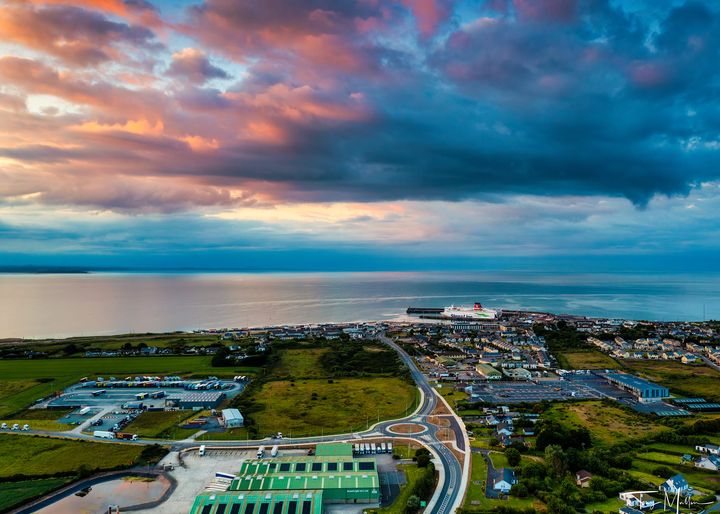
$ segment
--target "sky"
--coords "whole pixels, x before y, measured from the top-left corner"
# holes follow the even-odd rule
[[[692,271],[720,269],[720,13],[717,1],[581,0],[284,0],[0,0],[0,264],[267,269],[444,269],[501,266],[616,269],[653,267]]]

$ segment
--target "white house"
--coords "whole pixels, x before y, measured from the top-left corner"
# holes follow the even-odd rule
[[[695,463],[696,467],[713,471],[718,471],[720,468],[720,457],[713,455],[709,455],[700,457]]]
[[[514,470],[510,468],[501,468],[498,476],[494,480],[493,485],[493,489],[501,492],[505,494],[509,493],[513,485],[517,484],[517,480],[515,476]]]
[[[698,452],[705,453],[716,455],[720,455],[720,446],[712,444],[705,444],[701,445],[696,445],[695,448]]]
[[[625,502],[627,507],[639,509],[649,509],[654,507],[657,501],[643,492],[634,491],[636,492],[621,492],[618,497]]]
[[[684,476],[682,474],[678,474],[668,479],[662,484],[658,487],[660,491],[665,491],[670,493],[683,492],[681,493],[687,492],[691,490],[691,488]]]

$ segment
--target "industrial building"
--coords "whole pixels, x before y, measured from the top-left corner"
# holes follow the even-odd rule
[[[530,371],[524,368],[504,368],[503,372],[506,376],[512,380],[523,380],[528,381],[532,379],[532,375]]]
[[[322,514],[324,504],[378,504],[380,500],[380,482],[376,463],[374,459],[353,458],[352,444],[329,443],[316,445],[316,455],[245,460],[226,491],[208,491],[198,496],[189,514]]]
[[[477,373],[481,375],[484,379],[489,380],[499,380],[502,378],[502,374],[495,368],[488,364],[480,363],[476,365],[476,369]]]
[[[242,415],[238,409],[233,408],[229,409],[222,409],[222,416],[223,422],[226,428],[242,427],[244,423],[244,419]]]
[[[609,382],[615,386],[632,394],[641,402],[647,402],[660,401],[665,398],[669,398],[669,392],[668,388],[656,384],[635,376],[623,373],[607,373],[606,377]]]
[[[181,409],[211,409],[216,408],[226,397],[226,393],[218,391],[212,391],[214,392],[193,393],[170,397],[166,398],[166,406],[177,407]]]
[[[302,492],[274,492],[270,493],[262,492],[221,492],[205,493],[197,496],[189,514],[322,514],[322,491],[304,491]]]

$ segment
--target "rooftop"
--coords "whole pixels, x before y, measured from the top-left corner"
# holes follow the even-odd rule
[[[228,514],[322,514],[322,491],[304,491],[291,493],[267,492],[260,493],[244,492],[231,492],[207,493],[197,496],[189,514],[210,514],[217,504],[216,512],[220,512],[223,504],[222,511]]]

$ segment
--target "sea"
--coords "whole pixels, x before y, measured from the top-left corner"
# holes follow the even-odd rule
[[[0,274],[0,338],[47,338],[221,328],[231,328],[318,323],[408,319],[404,312],[408,307],[441,307],[449,305],[469,305],[476,302],[493,309],[522,309],[592,316],[647,320],[691,320],[720,319],[720,274],[548,273],[529,271],[471,271],[467,272],[357,272],[307,273],[98,273],[76,274]]]

